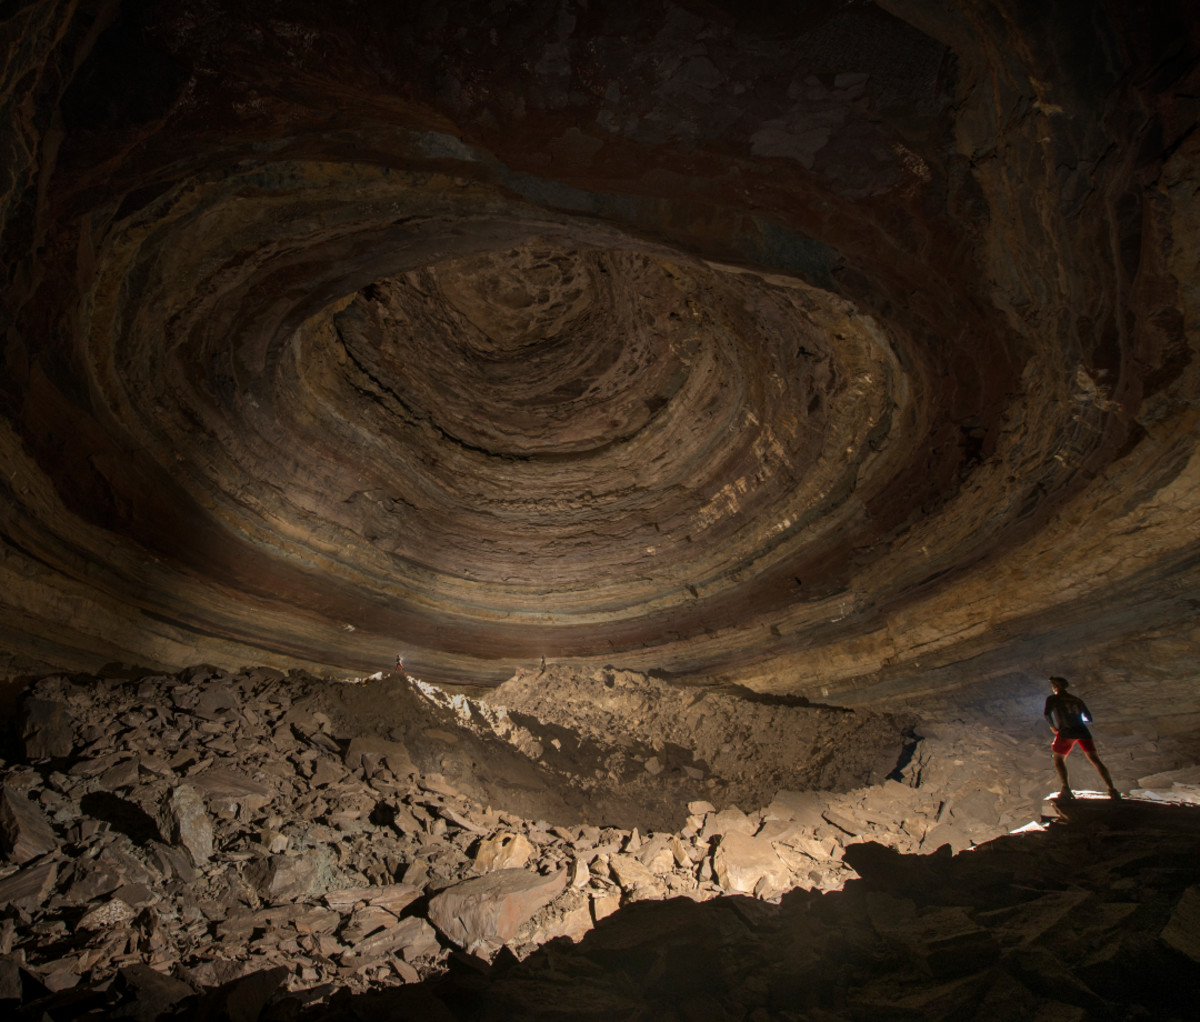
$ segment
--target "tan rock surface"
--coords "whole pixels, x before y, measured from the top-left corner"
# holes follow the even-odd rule
[[[469,952],[494,948],[515,937],[523,924],[564,889],[566,881],[565,871],[546,877],[522,869],[502,869],[463,882],[440,892],[429,901],[429,919],[444,935]]]

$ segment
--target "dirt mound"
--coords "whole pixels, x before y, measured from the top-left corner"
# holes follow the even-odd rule
[[[906,720],[867,711],[818,706],[736,690],[680,685],[634,672],[609,669],[581,672],[561,666],[523,672],[486,694],[467,694],[390,674],[356,685],[313,685],[315,704],[334,720],[337,734],[372,733],[404,742],[419,769],[441,773],[472,798],[521,815],[567,825],[583,823],[669,831],[681,825],[687,803],[698,799],[749,810],[765,807],[780,789],[843,791],[881,782],[895,770],[911,746]]]
[[[557,725],[600,747],[608,747],[624,766],[632,764],[655,777],[679,771],[704,782],[707,797],[753,809],[763,805],[780,789],[841,791],[881,782],[896,770],[910,745],[908,721],[874,712],[812,705],[800,699],[765,696],[742,689],[687,686],[629,671],[608,668],[585,672],[551,666],[539,671],[521,671],[485,697],[486,704],[505,708],[510,718]]]

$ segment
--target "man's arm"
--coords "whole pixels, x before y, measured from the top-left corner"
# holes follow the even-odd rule
[[[1044,709],[1044,716],[1053,731],[1057,734],[1059,729],[1056,723],[1054,714],[1056,709],[1055,700],[1055,696],[1047,697]]]

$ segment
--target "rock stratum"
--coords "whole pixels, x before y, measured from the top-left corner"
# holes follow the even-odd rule
[[[538,659],[696,676],[815,699],[903,691],[937,670],[940,685],[1054,657],[1060,665],[1133,640],[1194,649],[1197,576],[1197,88],[1198,21],[1193,3],[810,2],[751,13],[725,2],[552,3],[66,2],[5,5],[0,194],[3,360],[0,375],[0,640],[9,674],[125,662],[172,670],[196,662],[366,674],[404,657],[423,676],[494,684]]]

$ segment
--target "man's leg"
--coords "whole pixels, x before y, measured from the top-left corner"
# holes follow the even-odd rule
[[[1116,790],[1111,777],[1106,767],[1098,757],[1094,749],[1090,749],[1084,748],[1084,753],[1095,768],[1106,785],[1107,789],[1110,794],[1114,793]]]
[[[1070,789],[1064,753],[1053,752],[1054,765],[1061,782],[1061,790],[1063,794],[1070,794]]]

